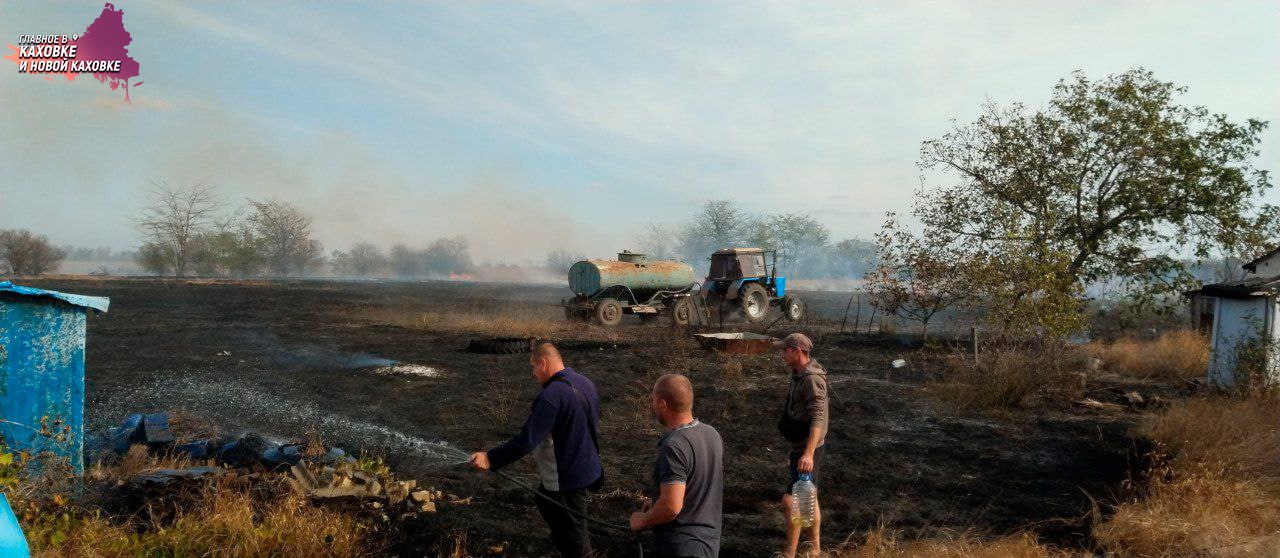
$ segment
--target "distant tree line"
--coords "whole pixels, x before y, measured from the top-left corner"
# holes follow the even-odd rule
[[[701,272],[707,268],[710,255],[719,248],[750,246],[778,251],[779,274],[802,279],[837,278],[860,278],[875,265],[876,247],[872,241],[855,238],[833,241],[830,230],[814,217],[806,214],[786,213],[759,215],[748,212],[731,200],[709,200],[686,222],[673,226],[650,223],[635,240],[635,249],[656,258],[684,260]]]
[[[64,245],[59,248],[65,253],[65,260],[69,261],[92,262],[123,262],[136,261],[138,257],[138,252],[131,250],[115,250],[110,247],[86,247],[70,245]]]
[[[316,275],[328,263],[333,274],[343,276],[367,276],[430,277],[473,271],[468,240],[459,236],[438,239],[421,249],[396,243],[388,253],[368,242],[357,242],[346,251],[336,250],[326,259],[321,243],[313,237],[313,217],[287,201],[246,199],[244,205],[229,211],[211,186],[199,184],[178,188],[159,181],[151,186],[147,204],[135,219],[135,224],[144,241],[135,258],[144,270],[157,275],[231,277],[268,276],[284,277]]]
[[[366,242],[359,242],[346,251],[334,251],[331,258],[331,269],[334,275],[360,277],[391,276],[400,277],[435,277],[471,273],[475,267],[470,256],[468,240],[460,235],[435,240],[425,248],[418,249],[397,243],[385,254],[379,246]]]
[[[312,217],[286,201],[246,199],[246,205],[228,213],[211,186],[198,184],[187,187],[174,187],[160,181],[154,184],[149,194],[148,204],[134,220],[144,242],[138,251],[137,261],[145,271],[159,275],[238,276],[274,275],[279,277],[309,275],[325,263],[321,244],[312,237]]]

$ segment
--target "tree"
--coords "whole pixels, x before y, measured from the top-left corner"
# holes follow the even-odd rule
[[[654,223],[648,223],[645,228],[636,238],[634,244],[639,252],[647,255],[651,258],[663,260],[677,258],[676,243],[677,233],[670,227]]]
[[[149,202],[134,222],[147,243],[145,258],[152,260],[142,262],[145,267],[155,268],[160,267],[165,272],[171,271],[179,276],[184,276],[189,266],[195,239],[210,226],[221,206],[215,197],[213,186],[197,184],[184,188],[173,187],[163,181],[154,182],[148,194]],[[162,258],[165,264],[159,267],[157,258]]]
[[[334,273],[339,275],[367,277],[383,274],[387,269],[389,263],[388,259],[377,246],[366,242],[355,243],[348,252],[334,251],[331,260]]]
[[[426,249],[423,255],[423,269],[429,273],[443,275],[469,272],[474,268],[469,252],[469,241],[461,235],[452,237],[437,239]]]
[[[789,277],[814,277],[820,270],[829,244],[830,232],[825,225],[808,215],[786,213],[770,216],[765,221],[768,232],[768,241],[759,243],[760,246],[778,250],[780,273],[784,273]]]
[[[1031,112],[1019,103],[1003,109],[989,103],[976,121],[922,144],[921,168],[946,171],[960,178],[956,184],[919,194],[913,214],[925,224],[929,241],[964,247],[963,251],[999,256],[1017,255],[1033,269],[1051,269],[1065,255],[1061,269],[1077,286],[1104,279],[1118,280],[1135,295],[1150,298],[1186,287],[1192,281],[1179,254],[1209,257],[1215,250],[1236,248],[1261,231],[1275,239],[1276,209],[1256,201],[1271,185],[1267,172],[1250,166],[1266,123],[1252,119],[1237,124],[1204,108],[1179,105],[1174,98],[1187,90],[1156,79],[1149,71],[1137,69],[1093,83],[1079,72],[1058,83],[1046,108]]]
[[[0,230],[0,274],[7,273],[17,275],[39,275],[58,270],[65,256],[64,252],[51,244],[45,236],[34,234],[27,230]]]
[[[856,238],[848,238],[834,244],[829,248],[827,255],[828,272],[834,276],[851,278],[862,276],[874,267],[877,256],[877,246],[874,242]]]
[[[579,261],[587,259],[586,255],[579,252],[573,252],[561,249],[549,252],[546,259],[546,267],[552,271],[558,273],[567,273],[570,267]]]
[[[744,211],[730,200],[708,200],[680,232],[680,251],[687,261],[704,261],[717,249],[734,246],[745,241],[758,219]]]
[[[323,263],[322,248],[319,242],[311,238],[312,218],[290,203],[278,200],[258,201],[250,199],[251,212],[247,220],[249,227],[260,246],[267,266],[276,276],[284,277],[311,271]]]
[[[902,228],[891,213],[876,238],[877,252],[877,266],[866,275],[865,289],[870,294],[870,303],[886,315],[893,315],[920,322],[922,335],[927,336],[929,323],[939,312],[964,305],[974,300],[975,294],[969,282],[968,266],[946,247],[920,239]]]
[[[413,277],[422,275],[422,259],[419,253],[403,244],[396,243],[391,249],[389,259],[389,265],[393,274],[399,277]]]

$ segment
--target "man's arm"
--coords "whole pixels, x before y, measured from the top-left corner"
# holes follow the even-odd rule
[[[674,520],[682,510],[686,486],[684,482],[672,482],[661,485],[659,497],[648,509],[632,513],[630,520],[630,528],[636,533]]]
[[[486,470],[497,470],[515,461],[528,454],[549,436],[555,420],[557,410],[556,406],[543,396],[535,400],[530,414],[519,433],[509,441],[486,452],[483,458],[473,454],[472,464],[478,468]]]
[[[814,453],[825,435],[828,425],[828,406],[826,381],[818,378],[810,378],[806,383],[806,408],[811,418],[810,430],[804,451],[797,464],[797,471],[804,473],[812,472]]]

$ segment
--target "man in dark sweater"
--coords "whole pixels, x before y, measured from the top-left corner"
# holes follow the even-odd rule
[[[783,558],[793,558],[797,553],[802,527],[791,514],[792,488],[802,474],[809,474],[816,486],[823,454],[828,426],[828,384],[824,368],[810,356],[814,343],[802,333],[794,333],[777,343],[790,378],[786,401],[779,424],[779,429],[790,446],[788,474],[788,482],[782,502],[787,521],[787,543],[782,554]],[[821,552],[820,532],[821,511],[815,494],[814,504],[815,517],[809,532],[811,545],[809,555],[816,558]]]
[[[651,408],[658,421],[668,430],[659,443],[660,450],[654,468],[651,496],[630,518],[630,528],[637,532],[653,528],[655,543],[655,555],[660,558],[717,558],[722,530],[723,448],[721,437],[714,428],[695,419],[692,414],[693,392],[691,382],[681,374],[666,374],[656,382],[651,394]]]
[[[534,379],[543,387],[533,403],[530,414],[519,434],[507,442],[486,452],[472,453],[471,464],[480,470],[497,470],[530,453],[534,453],[541,483],[540,492],[544,496],[535,499],[539,511],[550,529],[552,541],[563,557],[572,558],[591,556],[592,552],[587,526],[586,491],[602,480],[597,437],[598,399],[595,387],[590,380],[565,366],[557,349],[550,342],[534,347],[530,360]]]

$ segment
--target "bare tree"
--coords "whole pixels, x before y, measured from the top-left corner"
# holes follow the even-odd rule
[[[183,276],[190,265],[197,237],[211,225],[221,207],[215,196],[213,186],[200,183],[184,188],[174,187],[163,181],[153,182],[148,196],[149,202],[134,222],[147,243],[145,266],[154,270],[160,262],[166,264],[157,271],[171,270],[176,276]]]
[[[634,244],[639,251],[654,259],[672,259],[676,257],[676,232],[670,227],[654,223],[648,223],[643,231],[635,239]]]
[[[548,253],[546,260],[545,266],[553,272],[562,273],[567,272],[572,265],[587,258],[583,253],[561,249],[557,249]]]
[[[27,230],[0,230],[0,273],[10,273],[16,275],[39,275],[54,271],[60,266],[65,254],[62,250],[52,245],[44,235],[35,235]]]
[[[881,230],[876,236],[878,265],[866,275],[866,289],[870,296],[870,304],[886,315],[894,315],[920,322],[922,336],[927,336],[929,323],[939,312],[971,303],[973,296],[967,265],[952,253],[933,244],[923,241],[900,227],[892,213]]]
[[[277,200],[259,201],[247,200],[252,210],[246,221],[260,245],[267,266],[275,275],[283,277],[307,272],[323,263],[322,248],[319,242],[311,238],[312,217],[290,203]]]

